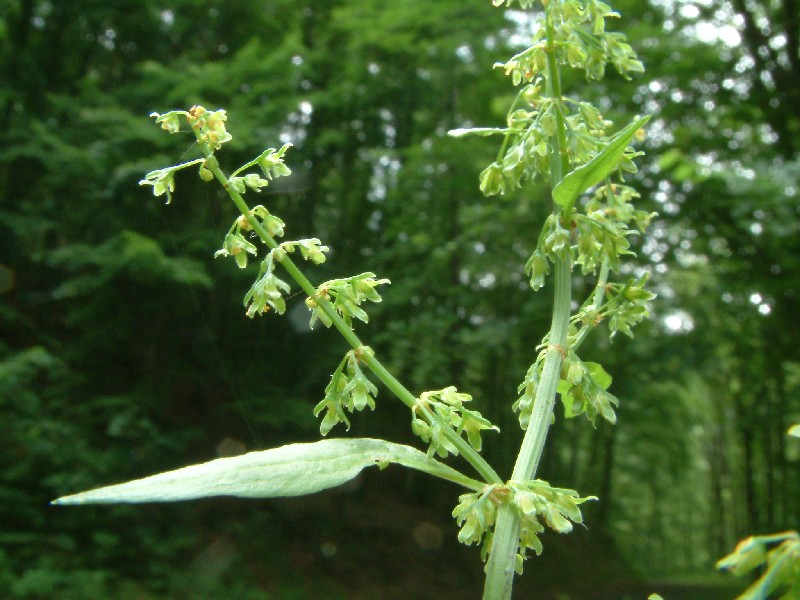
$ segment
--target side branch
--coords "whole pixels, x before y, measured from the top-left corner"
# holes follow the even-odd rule
[[[281,259],[280,263],[308,296],[313,297],[334,326],[355,351],[365,345],[333,307],[331,302],[317,296],[315,288],[291,259],[286,256]],[[280,246],[252,213],[242,196],[231,186],[228,178],[221,170],[217,160],[210,148],[201,140],[200,144],[206,157],[206,167],[220,183],[255,232],[270,249],[276,249]],[[443,422],[442,432],[458,451],[473,467],[487,483],[501,483],[500,477],[477,451],[455,431]],[[362,361],[391,392],[410,408],[418,404],[416,397],[391,374],[377,358],[366,353],[362,357]],[[437,416],[429,410],[423,407],[421,413],[431,422],[438,420]]]

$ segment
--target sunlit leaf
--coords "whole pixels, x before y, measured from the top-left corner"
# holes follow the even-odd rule
[[[476,128],[457,128],[448,131],[448,135],[452,137],[461,137],[469,135],[476,135],[485,137],[492,135],[505,134],[508,130],[504,128],[478,127]]]
[[[58,505],[71,505],[101,503],[169,502],[217,496],[233,496],[255,498],[298,496],[317,492],[340,485],[356,477],[366,466],[396,463],[456,482],[473,489],[481,489],[480,483],[465,476],[414,448],[377,439],[357,438],[324,440],[313,443],[294,444],[229,458],[223,458],[144,478],[63,497],[52,502]]]

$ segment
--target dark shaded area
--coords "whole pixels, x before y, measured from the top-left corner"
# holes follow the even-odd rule
[[[476,408],[502,428],[503,436],[487,435],[485,454],[501,474],[510,471],[520,434],[510,405],[549,320],[549,290],[531,294],[522,271],[548,206],[537,186],[500,200],[480,197],[476,176],[497,152],[490,142],[447,138],[450,127],[499,124],[515,91],[491,65],[509,56],[520,25],[486,2],[396,0],[124,1],[10,0],[0,4],[0,102],[6,118],[0,157],[0,498],[0,595],[9,598],[477,598],[483,577],[477,549],[458,545],[451,512],[459,490],[395,468],[367,474],[354,487],[296,501],[217,500],[166,506],[54,508],[46,504],[56,496],[242,451],[316,439],[319,425],[311,412],[347,347],[329,330],[308,332],[302,295],[291,297],[287,317],[246,318],[240,301],[255,275],[213,255],[236,214],[222,194],[188,173],[179,176],[174,202],[168,207],[136,184],[147,171],[185,159],[192,136],[166,136],[145,115],[198,104],[227,108],[234,141],[220,157],[228,169],[290,139],[292,176],[255,198],[286,221],[288,238],[318,237],[333,249],[329,262],[308,271],[314,282],[370,270],[393,281],[359,331],[414,392],[454,385],[474,395]],[[585,509],[587,529],[546,537],[543,556],[529,560],[517,588],[519,598],[643,598],[658,590],[667,600],[714,597],[713,563],[745,535],[798,528],[800,444],[784,434],[800,418],[800,366],[795,333],[800,289],[799,35],[796,3],[718,2],[714,6],[621,1],[621,25],[648,68],[643,78],[628,83],[611,73],[598,85],[567,77],[566,94],[592,100],[620,127],[636,113],[655,112],[636,184],[644,207],[661,213],[650,232],[635,242],[638,267],[649,269],[660,299],[634,340],[595,337],[586,344],[586,359],[602,361],[621,401],[618,426],[564,420],[559,409],[540,477],[602,499]],[[357,415],[350,433],[413,444],[407,411],[381,389],[375,414]],[[593,280],[576,281],[577,297],[591,289]]]

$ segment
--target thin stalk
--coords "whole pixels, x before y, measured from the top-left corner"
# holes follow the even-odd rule
[[[604,260],[601,266],[596,286],[593,294],[592,303],[593,308],[597,310],[601,307],[605,295],[608,278],[610,270],[607,260]],[[582,344],[591,332],[597,325],[592,323],[586,323],[580,330],[570,346],[571,350],[576,351]]]
[[[287,272],[309,297],[314,297],[320,307],[336,328],[352,348],[356,350],[365,345],[336,311],[330,302],[316,295],[316,289],[289,257],[285,256],[279,261]],[[426,407],[421,404],[417,409],[430,422],[440,422],[444,435],[481,476],[488,483],[501,483],[500,477],[478,452],[454,430]],[[229,178],[222,172],[216,159],[204,143],[200,142],[203,152],[206,157],[206,166],[220,183],[255,232],[270,249],[277,249],[280,245],[267,231],[253,214],[242,196],[230,186]],[[417,405],[417,398],[391,374],[376,357],[363,353],[359,358],[392,393],[410,408]]]
[[[495,162],[500,162],[504,156],[511,133],[509,131],[504,137],[499,151]],[[507,112],[506,118],[507,122],[506,124],[508,125],[508,121],[524,91],[524,87],[518,93],[512,104]]]
[[[534,478],[545,443],[555,402],[556,389],[560,376],[562,361],[566,351],[566,344],[571,308],[571,259],[568,255],[556,258],[554,265],[554,293],[552,321],[548,337],[549,343],[533,406],[532,413],[512,474],[511,480],[522,481]],[[487,569],[483,600],[510,600],[512,591],[519,540],[520,519],[516,510],[511,502],[506,502],[499,507]],[[551,138],[551,181],[553,188],[562,180],[569,168],[569,159],[567,154],[566,125],[561,104],[562,97],[559,67],[553,42],[554,32],[550,11],[547,10],[546,18],[548,70],[547,91],[557,104],[556,116],[557,126],[556,135]],[[560,210],[556,205],[554,212],[558,217],[562,217]]]

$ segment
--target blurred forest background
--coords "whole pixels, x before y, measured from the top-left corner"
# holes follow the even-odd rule
[[[508,197],[483,199],[476,176],[498,151],[492,140],[446,138],[448,128],[500,124],[515,89],[491,64],[507,58],[525,39],[524,17],[493,8],[488,0],[1,0],[0,5],[0,101],[6,120],[0,152],[0,512],[0,595],[4,598],[390,598],[478,598],[483,573],[476,548],[458,547],[451,512],[459,489],[397,468],[367,473],[353,486],[298,501],[211,500],[167,506],[54,508],[47,503],[59,495],[245,451],[318,438],[318,422],[311,413],[346,346],[329,330],[308,331],[303,296],[292,297],[286,318],[246,319],[241,300],[255,273],[213,256],[236,213],[232,204],[190,172],[181,176],[172,206],[136,184],[151,169],[174,163],[191,148],[191,136],[166,136],[146,115],[198,104],[228,109],[233,140],[220,157],[229,170],[270,146],[294,142],[287,161],[295,173],[264,192],[260,199],[287,222],[289,238],[320,237],[334,252],[312,275],[315,282],[369,270],[393,280],[360,332],[414,392],[454,385],[474,395],[476,407],[502,428],[503,435],[485,435],[486,454],[501,474],[509,472],[521,434],[509,406],[550,320],[550,292],[531,293],[522,270],[548,208],[546,193],[534,185]],[[800,357],[796,332],[800,308],[800,4],[795,0],[615,0],[623,30],[647,67],[644,76],[628,82],[611,73],[599,85],[568,77],[566,94],[594,101],[619,128],[635,114],[654,113],[634,185],[642,192],[642,206],[661,215],[635,248],[660,298],[633,340],[593,338],[584,358],[598,357],[615,379],[611,391],[621,399],[618,425],[565,421],[558,411],[540,477],[602,499],[586,507],[586,528],[567,536],[547,535],[543,556],[529,561],[517,587],[519,598],[645,598],[651,590],[672,598],[734,597],[734,589],[691,593],[700,583],[712,585],[714,563],[743,536],[800,527],[800,442],[784,435],[800,417]],[[382,391],[375,413],[356,416],[351,433],[413,443],[407,410]],[[577,281],[581,298],[594,283]]]

